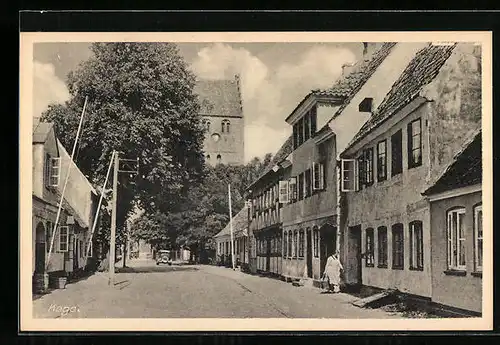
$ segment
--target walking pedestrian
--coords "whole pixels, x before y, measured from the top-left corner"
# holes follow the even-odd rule
[[[340,261],[339,256],[338,250],[336,253],[329,256],[326,263],[325,268],[323,275],[328,284],[328,291],[336,293],[340,292],[340,286],[341,274],[343,267]]]

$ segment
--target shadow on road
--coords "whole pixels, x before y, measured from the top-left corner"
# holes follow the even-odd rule
[[[182,266],[140,266],[136,267],[127,267],[123,268],[123,267],[116,268],[116,273],[146,273],[163,272],[167,272],[190,271],[198,271],[198,268],[194,267]]]

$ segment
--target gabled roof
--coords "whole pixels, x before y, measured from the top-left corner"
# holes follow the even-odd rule
[[[439,193],[458,188],[479,184],[482,182],[482,144],[481,131],[479,131],[473,138],[467,142],[465,148],[455,156],[455,158],[435,184],[426,190],[422,195],[430,195]]]
[[[210,116],[210,115],[227,116],[243,116],[241,105],[241,97],[238,77],[234,80],[213,80],[199,79],[194,88],[194,93],[198,95],[200,103],[200,114]]]
[[[242,231],[247,227],[248,223],[247,212],[248,208],[245,206],[233,217],[232,221],[233,225],[233,234],[235,234]],[[231,230],[230,226],[230,222],[228,222],[226,226],[218,233],[213,237],[215,238],[220,237],[226,235],[230,235]]]
[[[33,132],[32,143],[45,143],[54,127],[53,123],[43,122],[38,122],[33,124]]]
[[[388,55],[396,43],[384,43],[379,49],[374,52],[368,60],[362,59],[353,65],[349,73],[340,77],[331,88],[320,90],[321,89],[312,90],[297,106],[286,119],[287,121],[293,113],[311,96],[321,97],[325,97],[341,99],[343,103],[336,114],[339,114],[348,105],[350,101],[375,71],[382,62]]]
[[[410,62],[400,76],[395,82],[390,90],[372,116],[361,128],[347,147],[348,148],[352,146],[377,127],[395,114],[400,109],[415,99],[424,86],[430,83],[438,74],[441,68],[450,56],[455,46],[439,46],[430,44],[421,49]]]
[[[293,150],[293,135],[290,135],[286,140],[281,147],[273,157],[269,163],[264,169],[260,176],[251,183],[246,189],[249,189],[254,186],[257,182],[263,178],[272,170],[274,166],[282,162]]]

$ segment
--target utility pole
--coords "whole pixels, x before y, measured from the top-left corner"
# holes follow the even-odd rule
[[[109,267],[109,278],[108,285],[114,286],[115,262],[115,245],[116,237],[117,205],[117,190],[118,180],[119,158],[119,152],[115,150],[114,161],[113,184],[113,190],[112,213],[111,225],[110,244]]]

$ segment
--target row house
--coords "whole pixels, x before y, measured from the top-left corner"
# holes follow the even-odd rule
[[[235,265],[245,269],[249,265],[248,248],[248,214],[249,210],[246,205],[232,218],[233,239],[232,248],[231,243],[231,226],[230,222],[218,233],[214,237],[216,248],[216,253],[217,263],[220,265],[224,265],[228,267],[232,267],[232,252],[234,249],[235,261]]]
[[[447,45],[426,44],[410,61],[394,83],[380,105],[371,111],[358,132],[341,153],[341,181],[343,221],[341,227],[344,266],[346,270],[346,281],[353,285],[364,285],[385,289],[394,289],[425,299],[432,299],[431,249],[438,244],[431,241],[431,217],[429,201],[421,193],[434,183],[469,136],[481,127],[481,81],[479,52],[474,44],[465,44]],[[465,259],[461,253],[460,263]]]
[[[89,235],[92,227],[97,207],[97,193],[83,174],[71,160],[70,156],[57,138],[53,124],[49,123],[39,122],[34,124],[32,145],[33,153],[32,175],[33,179],[32,202],[32,237],[33,243],[32,268],[34,291],[43,291],[47,289],[49,282],[49,278],[61,276],[71,277],[78,275],[92,264],[94,255]],[[61,211],[55,236],[53,236],[54,227],[65,180],[70,164],[71,168],[62,204]],[[49,263],[47,259],[52,244],[52,250]],[[88,251],[91,258],[89,262],[86,255]]]
[[[431,299],[436,304],[459,315],[463,314],[462,310],[470,311],[476,314],[482,314],[482,304],[483,240],[482,169],[482,145],[481,130],[471,140],[467,141],[465,146],[435,183],[423,193],[430,201],[431,255],[432,287],[431,292]]]
[[[289,175],[291,164],[289,160],[289,156],[292,150],[293,140],[290,136],[284,143],[274,156],[264,171],[246,190],[249,199],[248,203],[250,207],[248,220],[251,243],[249,248],[250,252],[250,271],[254,273],[260,273],[278,276],[282,276],[282,260],[281,260],[283,248],[282,225],[282,216],[283,200],[279,199],[281,184],[279,182]]]
[[[325,267],[327,257],[337,251],[342,251],[339,222],[340,212],[339,168],[337,162],[340,151],[359,130],[360,122],[367,118],[370,111],[379,104],[407,63],[423,44],[364,43],[364,53],[362,59],[352,66],[344,66],[342,75],[332,88],[322,91],[316,90],[307,95],[286,120],[293,128],[293,151],[291,155],[292,166],[289,180],[281,182],[288,185],[288,193],[282,198],[286,201],[283,208],[283,276],[288,280],[304,279],[315,284],[319,282]]]

